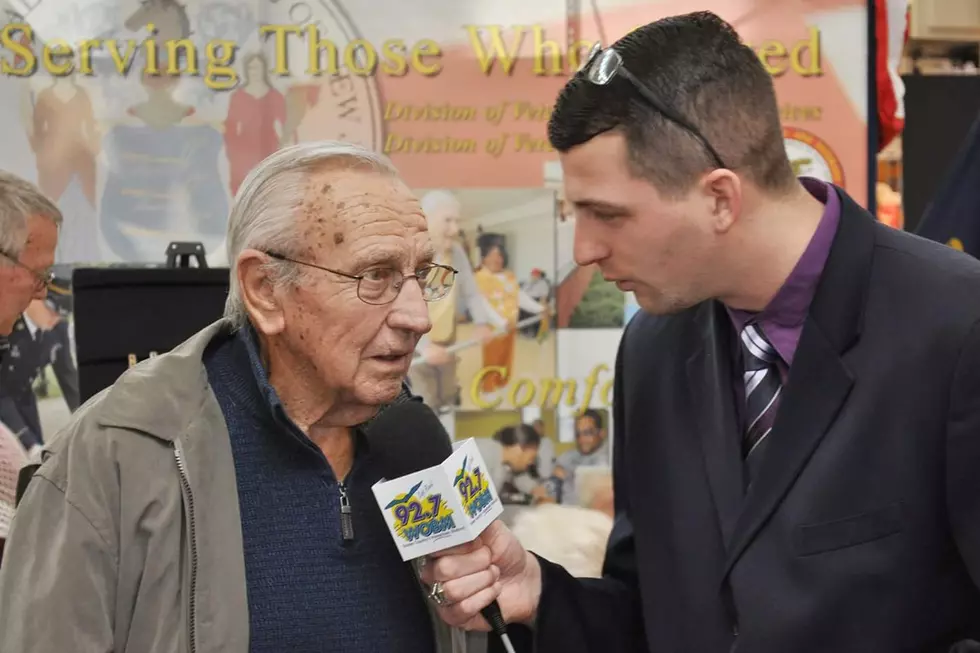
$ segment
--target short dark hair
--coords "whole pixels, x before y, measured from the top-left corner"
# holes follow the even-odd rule
[[[586,418],[591,419],[596,429],[603,429],[603,419],[601,413],[596,409],[588,408],[579,415],[577,419],[581,419]]]
[[[504,267],[508,266],[508,254],[506,246],[506,236],[496,233],[481,233],[477,239],[477,246],[480,252],[481,259],[487,257],[495,248],[498,249],[502,257]]]
[[[539,434],[531,426],[524,424],[517,424],[519,425],[503,427],[492,436],[504,447],[515,446],[519,446],[524,449],[528,448],[539,447],[541,438]]]
[[[746,176],[760,188],[777,193],[789,190],[796,179],[786,153],[773,81],[752,49],[743,43],[731,25],[712,13],[704,11],[661,19],[634,30],[613,44],[627,70],[652,90],[660,101],[698,128],[729,168]],[[620,129],[627,140],[631,170],[639,177],[647,178],[663,193],[676,196],[687,191],[702,174],[718,166],[711,155],[693,135],[651,107],[624,76],[618,76],[605,86],[592,85],[581,70],[569,81],[559,95],[549,121],[548,134],[552,147],[563,153],[605,132]]]

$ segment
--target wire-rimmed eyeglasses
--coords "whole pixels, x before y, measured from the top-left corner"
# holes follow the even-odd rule
[[[657,111],[665,117],[686,130],[699,141],[714,160],[718,167],[723,168],[727,167],[720,156],[696,126],[675,111],[666,106],[649,87],[633,75],[625,66],[621,55],[613,47],[603,49],[599,44],[595,44],[581,69],[589,82],[598,86],[607,86],[617,75],[621,75],[629,81],[640,95]]]
[[[7,252],[0,250],[0,256],[2,256],[18,267],[30,273],[35,278],[34,289],[36,293],[49,287],[53,282],[55,278],[55,274],[53,270],[39,271],[35,270],[22,263],[19,258]]]
[[[428,302],[437,301],[447,296],[453,287],[457,270],[453,267],[436,264],[427,264],[417,269],[414,275],[406,275],[398,269],[387,267],[374,267],[355,275],[332,269],[312,263],[291,258],[276,252],[267,251],[264,253],[272,258],[325,271],[353,281],[357,281],[357,295],[360,300],[370,305],[383,305],[393,302],[398,296],[406,280],[412,278],[417,280],[422,290],[423,299]]]

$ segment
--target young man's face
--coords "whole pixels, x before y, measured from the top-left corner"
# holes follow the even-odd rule
[[[680,199],[665,197],[647,180],[636,177],[630,167],[627,141],[621,134],[609,131],[560,155],[566,198],[575,211],[574,260],[580,266],[597,265],[605,280],[615,283],[620,290],[633,292],[640,306],[651,314],[674,314],[712,297],[718,274],[721,240],[716,232],[714,215],[710,210],[710,196],[700,192],[692,192]]]

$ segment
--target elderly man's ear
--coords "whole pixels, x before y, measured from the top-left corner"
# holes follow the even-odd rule
[[[243,250],[238,259],[238,278],[243,301],[256,330],[266,335],[273,335],[282,332],[285,327],[285,318],[281,303],[283,293],[276,288],[267,265],[270,257],[256,250]]]

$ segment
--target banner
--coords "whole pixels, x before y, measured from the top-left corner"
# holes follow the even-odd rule
[[[557,491],[557,459],[592,468],[607,465],[613,364],[623,326],[637,309],[635,302],[571,259],[574,221],[563,201],[558,158],[547,142],[546,125],[555,96],[594,42],[609,44],[634,28],[665,16],[710,9],[732,23],[772,75],[779,101],[787,150],[797,173],[837,183],[863,204],[868,199],[868,5],[854,0],[686,0],[578,2],[503,0],[493,2],[292,0],[0,0],[5,25],[0,33],[0,166],[38,182],[67,215],[57,260],[62,263],[161,262],[169,241],[202,241],[214,262],[223,260],[224,221],[235,194],[249,169],[281,146],[316,139],[350,140],[387,153],[418,194],[450,190],[458,201],[459,234],[446,256],[465,260],[469,294],[432,317],[439,324],[419,352],[412,379],[460,437],[475,436],[497,447],[501,467],[537,479],[530,492],[514,491],[536,502],[569,500],[603,507],[602,492]],[[65,415],[59,410],[43,428],[46,436]],[[515,450],[536,452],[527,466]]]

